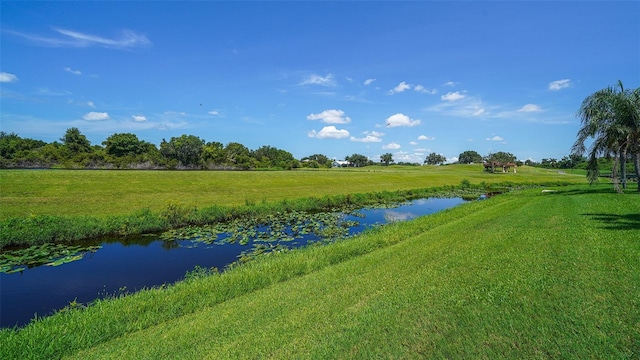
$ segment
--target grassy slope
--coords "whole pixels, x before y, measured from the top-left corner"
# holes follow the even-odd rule
[[[639,194],[616,195],[607,187],[572,187],[555,194],[543,194],[536,190],[513,193],[406,223],[396,224],[343,243],[273,256],[222,275],[181,284],[171,291],[153,291],[100,305],[88,311],[33,324],[20,332],[2,333],[7,351],[35,351],[36,357],[57,346],[78,358],[259,358],[378,358],[382,357],[511,358],[566,357],[571,358],[638,358],[640,347],[640,220],[638,213]],[[109,331],[119,321],[129,326],[120,337]],[[156,305],[156,314],[143,311]]]
[[[265,201],[270,202],[304,197],[403,190],[458,184],[464,179],[476,184],[482,182],[572,181],[584,183],[584,175],[561,175],[554,171],[521,166],[517,174],[490,174],[483,171],[481,165],[457,165],[453,166],[395,167],[369,167],[361,169],[334,169],[326,171],[236,171],[111,171],[89,170],[0,170],[0,220],[10,216],[49,215],[89,216],[126,215],[142,209],[158,211],[164,208],[170,203],[201,208],[214,205],[223,206],[234,206]]]

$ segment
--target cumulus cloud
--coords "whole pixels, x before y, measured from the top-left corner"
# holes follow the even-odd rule
[[[561,79],[563,80],[558,80],[550,82],[548,85],[548,89],[552,91],[556,91],[561,90],[561,89],[570,87],[572,84],[570,80],[571,79]]]
[[[83,119],[89,121],[102,121],[107,120],[110,118],[107,112],[89,112],[83,116]]]
[[[420,124],[422,122],[419,120],[414,120],[405,115],[401,113],[397,113],[397,114],[390,116],[386,121],[386,126],[389,127],[396,127],[405,126],[410,127],[415,126]]]
[[[74,70],[68,67],[64,68],[65,71],[72,74],[76,75],[80,75],[83,73],[79,70]]]
[[[527,104],[518,110],[516,111],[521,112],[537,112],[542,111],[541,107],[539,105],[533,104]]]
[[[315,74],[311,74],[303,80],[300,84],[301,85],[311,85],[332,86],[336,86],[336,83],[332,74],[329,74],[323,77],[319,75]]]
[[[382,146],[382,149],[389,150],[387,149],[397,150],[395,149],[399,149],[402,147],[398,144],[393,142]]]
[[[435,140],[435,137],[423,135],[419,135],[421,136],[418,136],[418,140]]]
[[[139,115],[135,115],[131,117],[133,118],[133,120],[137,122],[143,122],[147,121],[147,118],[145,116]]]
[[[330,138],[337,139],[349,137],[349,131],[342,129],[338,129],[334,126],[326,126],[318,132],[314,130],[310,131],[308,134],[309,137],[323,139]]]
[[[455,92],[449,92],[446,94],[441,96],[441,100],[446,101],[456,101],[465,98],[465,95],[460,93],[461,92],[457,91]]]
[[[6,31],[6,32],[23,38],[38,45],[54,47],[83,47],[100,46],[108,48],[120,49],[124,49],[142,46],[147,46],[151,45],[151,41],[144,35],[131,30],[125,29],[121,31],[120,36],[112,38],[103,37],[79,32],[77,31],[59,28],[51,28],[61,36],[43,35],[31,34],[14,31]]]
[[[389,94],[392,94],[404,92],[406,90],[412,89],[411,88],[412,86],[403,81],[391,90],[389,90]]]
[[[352,120],[349,117],[345,116],[344,111],[334,109],[330,109],[317,114],[311,114],[307,116],[307,120],[319,120],[325,123],[330,124],[343,124],[348,123]]]
[[[501,141],[505,140],[501,137],[496,135],[497,136],[494,136],[490,138],[486,138],[487,141]]]
[[[371,84],[375,81],[377,80],[374,78],[369,78],[371,79],[367,79],[364,81],[364,85],[367,86]]]
[[[15,74],[4,72],[0,72],[0,82],[4,83],[8,83],[17,81],[19,80],[17,76]]]

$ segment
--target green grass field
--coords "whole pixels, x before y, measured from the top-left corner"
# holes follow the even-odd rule
[[[51,215],[73,216],[86,215],[94,216],[125,215],[143,209],[158,211],[170,203],[201,208],[214,205],[221,206],[233,206],[306,197],[403,190],[459,184],[464,178],[473,183],[562,181],[581,183],[585,182],[584,174],[560,174],[556,171],[521,166],[516,174],[488,173],[483,171],[481,165],[455,165],[457,166],[387,167],[376,166],[359,169],[336,169],[321,171],[121,171],[99,170],[0,170],[0,220],[12,216]]]
[[[296,358],[576,358],[638,359],[640,352],[640,194],[615,194],[609,185],[557,187],[558,193],[543,193],[538,189],[518,191],[471,203],[433,215],[377,229],[355,238],[322,247],[313,247],[264,257],[219,275],[208,276],[99,303],[80,311],[69,311],[32,323],[23,329],[0,331],[0,359],[54,358],[107,358],[132,359],[183,358],[197,359],[244,358]]]

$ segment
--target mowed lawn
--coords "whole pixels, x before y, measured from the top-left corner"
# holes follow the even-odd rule
[[[238,358],[359,358],[481,358],[485,359],[576,358],[636,359],[640,357],[640,194],[615,194],[608,185],[560,187],[558,193],[543,193],[538,189],[519,191],[467,204],[436,214],[374,230],[356,238],[323,247],[313,247],[263,258],[226,273],[186,282],[167,290],[151,290],[30,325],[20,332],[1,333],[5,349],[26,357],[70,355],[74,358],[152,359],[165,358],[211,359]]]
[[[201,208],[209,206],[233,206],[315,196],[319,197],[335,195],[414,189],[459,184],[464,178],[475,184],[483,182],[490,183],[509,181],[514,183],[552,181],[585,182],[584,175],[564,174],[549,170],[527,167],[520,167],[518,173],[492,174],[483,171],[482,165],[454,165],[456,166],[388,167],[377,166],[358,169],[336,169],[316,171],[156,171],[96,170],[0,170],[0,219],[15,216],[43,215],[94,216],[130,214],[140,209],[160,210],[171,204]]]

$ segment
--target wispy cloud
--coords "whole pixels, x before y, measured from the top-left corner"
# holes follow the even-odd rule
[[[501,137],[496,135],[497,136],[494,136],[490,138],[486,138],[487,141],[501,141],[505,140]]]
[[[352,120],[341,110],[331,109],[330,110],[326,110],[318,114],[311,114],[307,116],[307,120],[319,120],[325,123],[330,124],[343,124],[348,123]]]
[[[0,82],[4,83],[8,83],[17,81],[19,80],[17,76],[15,74],[4,72],[0,72]]]
[[[65,71],[74,75],[80,75],[83,73],[79,70],[74,70],[69,67],[65,67],[64,69]]]
[[[382,149],[388,150],[390,149],[394,150],[402,148],[401,147],[400,145],[394,142],[390,143],[382,146]]]
[[[556,91],[573,86],[570,79],[561,79],[563,80],[558,80],[550,82],[548,85],[548,89],[552,91]]]
[[[344,129],[338,129],[334,126],[326,126],[318,132],[314,130],[310,131],[308,134],[309,137],[314,138],[325,139],[330,138],[337,139],[349,137],[349,131]]]
[[[110,118],[108,113],[104,112],[89,112],[83,116],[83,119],[89,121],[100,121],[109,120]]]
[[[144,116],[140,115],[133,115],[132,117],[134,121],[139,122],[146,122],[147,120],[148,119]]]
[[[419,137],[418,135],[418,140],[435,140],[435,137],[430,136],[420,135]]]
[[[381,137],[385,134],[380,132],[375,131],[367,132],[369,131],[363,133],[367,136],[361,138],[357,138],[353,136],[350,137],[350,140],[356,142],[370,143],[373,142],[380,142],[382,141]]]
[[[412,89],[417,92],[432,94],[438,93],[437,92],[437,90],[433,89],[428,89],[424,87],[425,86],[419,84],[417,85],[409,84],[404,81],[402,81],[402,82],[392,89],[388,91],[388,94],[393,95],[391,94],[401,93],[407,90],[411,90]]]
[[[32,34],[15,31],[4,31],[10,34],[20,37],[27,40],[36,45],[55,47],[83,47],[100,46],[108,48],[123,49],[152,45],[151,41],[144,35],[128,29],[121,30],[119,36],[110,38],[89,34],[67,29],[53,27],[52,30],[58,34],[46,35]]]
[[[367,79],[364,81],[364,85],[367,86],[371,84],[377,80],[374,78],[369,78],[371,79]]]
[[[521,112],[538,112],[542,111],[542,109],[539,105],[533,104],[527,104],[518,110],[516,111]]]
[[[419,120],[414,120],[409,117],[408,116],[401,113],[397,113],[397,114],[390,116],[386,121],[386,126],[389,127],[402,127],[400,126],[410,127],[415,126],[420,124],[422,122]]]
[[[335,80],[333,74],[329,74],[324,77],[316,74],[311,74],[303,79],[299,85],[318,85],[332,87],[337,85]]]
[[[468,96],[458,91],[455,92],[450,92],[441,96],[441,102],[435,105],[426,108],[426,110],[441,113],[445,115],[463,117],[471,117],[488,116],[487,105],[482,102],[478,97]]]

